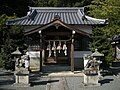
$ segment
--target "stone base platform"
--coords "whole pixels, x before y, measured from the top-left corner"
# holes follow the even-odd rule
[[[26,84],[14,83],[13,86],[16,87],[30,87],[32,85],[30,84]]]

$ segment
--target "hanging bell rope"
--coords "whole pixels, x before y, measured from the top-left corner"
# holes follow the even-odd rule
[[[49,54],[48,57],[50,57],[52,53],[51,49],[52,51],[53,49],[54,56],[56,56],[56,51],[57,49],[59,54],[61,50],[63,50],[66,57],[67,53],[67,48],[66,41],[64,41],[63,48],[60,40],[57,47],[56,45],[56,41],[53,41],[53,44],[51,48],[51,43],[50,42],[52,41],[49,41],[49,43],[47,47],[47,50],[49,50]]]
[[[55,40],[53,43],[52,50],[54,50],[54,56],[56,56],[56,47]]]
[[[46,50],[49,50],[49,54],[48,57],[50,57],[52,53],[51,48],[51,47],[50,40]]]
[[[60,40],[59,43],[57,47],[57,50],[59,50],[59,54],[61,49],[62,49]]]
[[[67,55],[67,50],[66,41],[63,46],[63,48],[65,56]]]
[[[50,40],[46,50],[51,50],[51,47]]]
[[[53,51],[49,50],[49,54],[48,57],[51,57],[52,52]]]
[[[63,46],[63,50],[66,50],[67,49],[66,42],[65,42]]]
[[[53,43],[52,50],[56,50],[56,46],[55,41]]]

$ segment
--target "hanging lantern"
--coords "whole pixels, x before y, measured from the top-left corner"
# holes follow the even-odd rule
[[[56,50],[55,40],[53,43],[52,50]]]
[[[46,50],[51,50],[50,40]]]
[[[62,49],[60,40],[59,43],[57,47],[57,50],[59,50],[59,54],[61,49]]]

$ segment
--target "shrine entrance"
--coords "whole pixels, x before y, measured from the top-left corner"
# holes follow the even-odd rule
[[[42,49],[40,52],[40,67],[42,71],[42,68],[43,64],[56,64],[56,65],[60,64],[64,64],[64,65],[66,64],[70,66],[71,71],[74,71],[74,44],[73,46],[75,30],[71,25],[66,24],[61,21],[59,17],[55,17],[55,19],[51,22],[40,28],[39,27],[40,41],[40,46]]]
[[[43,47],[45,52],[43,53],[45,54],[44,57],[44,64],[65,64],[70,65],[70,53],[71,37],[71,31],[61,26],[60,26],[57,30],[55,26],[52,26],[50,27],[42,32],[44,36],[43,35],[44,39],[43,37],[44,46]]]
[[[43,53],[42,63],[43,63],[42,67],[42,71],[45,72],[54,72],[65,71],[69,71],[71,70],[70,66],[71,68],[71,46],[72,34],[72,30],[69,30],[68,28],[61,26],[58,27],[60,28],[56,28],[56,26],[52,25],[54,26],[51,26],[43,30],[42,31],[42,42],[45,44],[41,46],[43,47],[43,52],[42,55]]]

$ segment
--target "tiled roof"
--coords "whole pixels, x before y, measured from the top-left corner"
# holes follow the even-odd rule
[[[6,25],[43,25],[48,23],[52,21],[57,14],[60,17],[61,21],[62,21],[67,24],[82,24],[93,25],[102,24],[106,24],[106,20],[102,19],[96,19],[88,16],[84,14],[84,9],[82,6],[81,8],[79,7],[70,8],[66,7],[30,7],[29,9],[31,10],[29,11],[27,16],[20,18],[19,18],[12,20],[8,20],[6,23]]]

